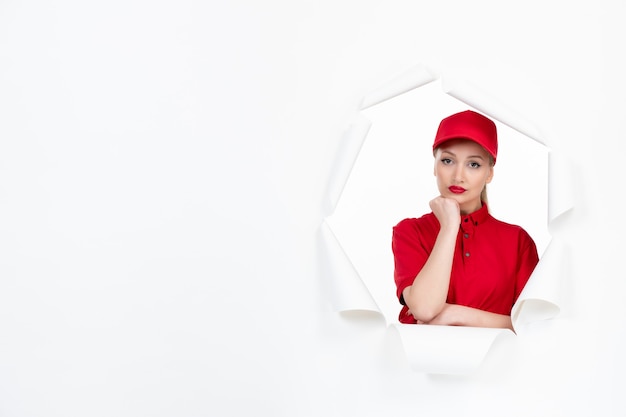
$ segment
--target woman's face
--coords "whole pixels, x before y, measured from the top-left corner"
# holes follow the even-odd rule
[[[462,214],[467,214],[477,210],[481,207],[481,193],[485,185],[490,182],[493,176],[493,167],[489,153],[483,147],[472,141],[464,139],[454,139],[444,143],[436,150],[434,171],[437,181],[438,190],[443,197],[455,199],[459,204]]]

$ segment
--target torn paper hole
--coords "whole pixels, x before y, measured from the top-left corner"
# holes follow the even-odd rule
[[[550,155],[546,140],[532,123],[503,103],[466,82],[437,73],[424,65],[418,65],[364,96],[362,109],[344,136],[343,150],[338,153],[334,174],[329,185],[328,214],[322,226],[322,237],[327,247],[331,298],[336,311],[364,310],[380,313],[388,324],[398,328],[413,369],[421,372],[458,374],[471,372],[480,364],[492,343],[505,330],[491,329],[400,325],[397,319],[400,306],[396,298],[393,277],[393,256],[390,248],[392,227],[403,218],[416,217],[429,211],[428,202],[437,192],[432,169],[432,139],[441,118],[458,111],[470,108],[482,112],[494,120],[498,126],[500,148],[495,177],[488,189],[491,210],[495,217],[524,227],[536,241],[541,260],[529,283],[512,310],[513,325],[552,318],[559,313],[558,300],[560,253],[551,243],[552,238],[548,231],[549,222],[572,206],[567,184],[558,186],[567,179],[567,163]],[[456,333],[459,341],[466,337],[476,342],[472,349],[450,352],[445,345]],[[438,356],[437,352],[455,356],[456,360]],[[506,195],[510,189],[515,189],[515,196]],[[532,200],[532,205],[519,203]],[[559,193],[551,193],[556,189],[563,190]]]

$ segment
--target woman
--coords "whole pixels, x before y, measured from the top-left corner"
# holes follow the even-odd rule
[[[491,216],[487,208],[486,186],[493,178],[498,148],[496,127],[493,121],[478,113],[468,110],[449,116],[441,121],[433,145],[435,160],[434,173],[440,195],[430,201],[431,212],[419,218],[404,219],[393,228],[392,248],[394,255],[397,295],[403,307],[399,316],[400,323],[408,323],[507,328],[512,329],[510,314],[514,304],[538,262],[537,246],[527,232],[520,227],[502,222]]]

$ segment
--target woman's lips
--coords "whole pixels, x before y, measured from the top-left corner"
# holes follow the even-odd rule
[[[459,194],[463,193],[467,190],[462,187],[452,185],[454,186],[450,186],[449,189],[452,193]]]

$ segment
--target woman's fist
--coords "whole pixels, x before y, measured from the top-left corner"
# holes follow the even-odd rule
[[[447,227],[458,229],[461,220],[460,211],[460,207],[457,201],[453,199],[439,196],[429,202],[430,207],[440,224],[442,228]]]

